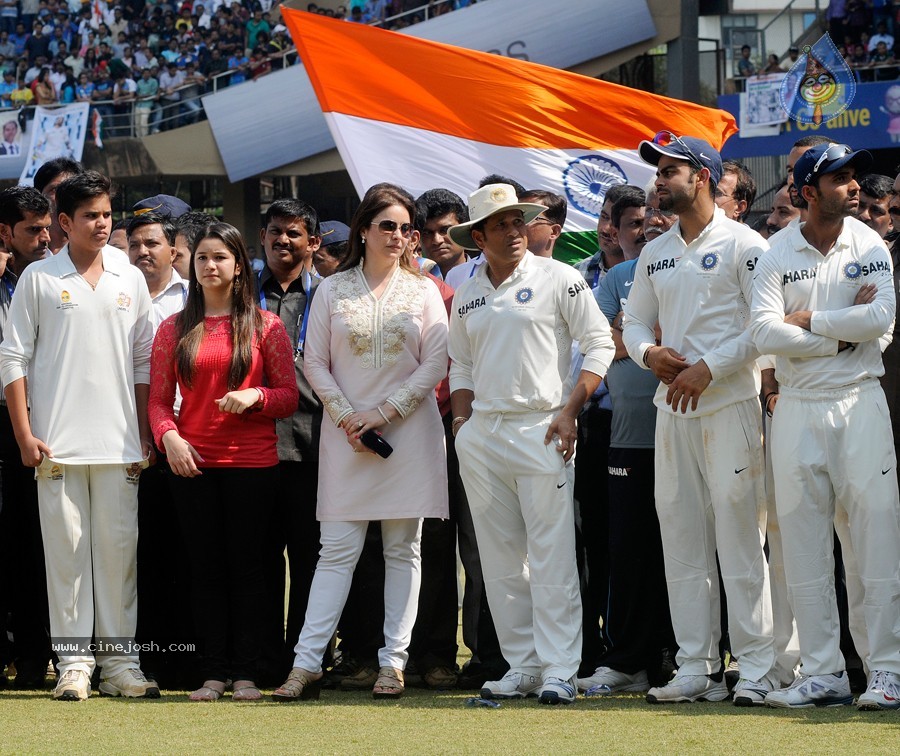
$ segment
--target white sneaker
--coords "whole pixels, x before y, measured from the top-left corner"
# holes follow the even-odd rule
[[[853,704],[853,699],[846,671],[837,673],[820,675],[801,675],[790,687],[769,692],[765,698],[765,704],[770,707],[783,708],[796,708],[829,707]]]
[[[539,699],[539,703],[548,705],[569,704],[574,703],[576,696],[576,679],[574,676],[568,680],[564,680],[556,677],[548,677],[541,688]]]
[[[147,679],[142,671],[138,668],[128,668],[110,677],[102,679],[99,688],[101,695],[112,696],[120,696],[136,698],[160,698],[160,691],[158,685],[154,682]]]
[[[514,699],[537,695],[541,685],[541,679],[534,675],[510,670],[500,681],[486,681],[481,690],[481,697],[487,699]]]
[[[767,694],[772,691],[772,685],[768,680],[764,679],[756,681],[740,678],[734,687],[733,692],[733,704],[738,707],[761,706],[765,704]]]
[[[871,672],[871,678],[866,692],[859,696],[856,707],[860,710],[896,709],[900,708],[900,674],[878,670]]]
[[[722,672],[717,675],[720,679],[716,682],[711,675],[697,675],[683,674],[679,671],[666,686],[650,688],[646,699],[648,703],[671,703],[705,701],[716,702],[725,700],[729,694]]]
[[[629,692],[646,691],[650,688],[646,671],[642,670],[634,674],[627,674],[608,667],[602,666],[597,668],[593,676],[577,679],[577,688],[587,696],[603,696],[618,692]]]
[[[90,677],[86,671],[75,669],[71,669],[64,672],[60,678],[53,692],[52,696],[54,700],[75,701],[80,701],[88,699],[91,693]]]

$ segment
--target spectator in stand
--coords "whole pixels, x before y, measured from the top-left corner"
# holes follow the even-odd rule
[[[43,68],[32,86],[35,97],[35,105],[49,105],[57,103],[56,91],[50,79],[50,72],[48,68]]]
[[[134,111],[135,119],[135,135],[139,138],[146,136],[150,133],[150,123],[151,115],[156,105],[156,101],[159,93],[159,81],[153,77],[149,68],[143,68],[141,78],[136,84],[136,94],[137,100]]]
[[[76,81],[70,68],[65,68],[65,78],[58,90],[59,96],[59,102],[62,104],[72,104],[75,100],[75,92],[77,85]]]
[[[773,53],[768,56],[767,65],[763,71],[764,74],[770,74],[783,73],[784,71],[780,64],[778,56]]]
[[[249,59],[244,55],[243,51],[238,51],[228,59],[227,65],[227,69],[234,71],[231,75],[229,84],[233,85],[241,83],[247,80],[249,73]]]
[[[737,72],[739,77],[745,78],[757,75],[757,70],[755,65],[751,59],[751,46],[744,44],[741,49],[741,56],[737,63]]]
[[[113,94],[113,105],[115,117],[115,131],[110,130],[109,136],[130,136],[130,130],[129,125],[133,116],[133,105],[137,89],[136,83],[123,67],[119,72],[115,82]]]
[[[872,52],[876,49],[878,42],[884,42],[888,50],[893,50],[894,46],[894,37],[888,33],[887,23],[884,21],[879,21],[876,28],[876,32],[869,40],[868,52]]]
[[[228,70],[228,61],[222,55],[219,49],[213,47],[209,60],[203,68],[204,75],[208,78],[213,78],[223,73]]]
[[[10,36],[11,32],[4,30],[0,32],[0,55],[9,59],[14,58],[16,54],[15,44],[11,41]]]
[[[258,9],[253,12],[253,18],[247,21],[245,26],[246,34],[246,48],[252,50],[257,47],[257,37],[260,31],[266,32],[267,35],[271,33],[271,27],[268,22],[263,16],[262,10]]]
[[[18,0],[0,0],[0,29],[6,33],[11,33],[15,31],[18,17]]]
[[[43,27],[41,23],[35,23],[33,32],[28,38],[25,43],[25,51],[27,54],[29,63],[33,64],[38,57],[42,55],[45,59],[49,57],[49,47],[50,39],[43,35]]]
[[[870,64],[875,70],[875,81],[882,81],[897,79],[897,68],[888,65],[895,62],[893,54],[888,48],[884,41],[879,41],[876,46],[874,51],[870,56]]]
[[[81,102],[92,102],[93,99],[94,85],[91,81],[88,72],[83,72],[79,75],[75,93],[76,101]]]
[[[9,40],[15,45],[15,55],[18,57],[25,54],[25,45],[29,35],[24,24],[24,23],[16,23],[15,32],[9,35]]]
[[[3,73],[3,80],[0,84],[0,107],[7,108],[13,107],[13,103],[10,97],[11,94],[16,88],[15,80],[13,71],[6,69]]]
[[[185,80],[185,72],[179,70],[174,62],[168,62],[166,70],[161,73],[159,78],[160,96],[160,101],[162,105],[162,130],[168,130],[178,127],[179,113],[182,96],[180,89]]]
[[[195,62],[189,62],[186,67],[182,92],[182,112],[184,113],[183,122],[187,124],[197,123],[202,114],[202,109],[200,97],[205,88],[206,77],[196,70]]]

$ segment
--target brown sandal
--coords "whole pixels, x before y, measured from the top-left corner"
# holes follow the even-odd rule
[[[272,695],[273,700],[280,702],[287,702],[301,700],[319,700],[321,685],[321,673],[315,679],[312,672],[299,668],[293,668],[287,679],[282,686],[275,690]]]
[[[220,699],[225,691],[225,684],[220,681],[212,680],[207,680],[202,687],[198,689],[189,695],[189,700],[196,702],[214,702]]]
[[[233,694],[232,699],[235,701],[257,701],[262,699],[262,695],[255,683],[250,680],[236,680],[233,685]]]
[[[378,677],[373,688],[373,698],[379,698],[396,699],[402,696],[404,689],[404,674],[403,670],[390,667],[381,667],[379,671]]]

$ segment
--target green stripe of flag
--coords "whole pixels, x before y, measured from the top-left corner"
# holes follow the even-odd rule
[[[574,264],[596,253],[598,248],[597,236],[595,231],[582,231],[578,232],[563,232],[555,244],[553,258],[569,264]]]

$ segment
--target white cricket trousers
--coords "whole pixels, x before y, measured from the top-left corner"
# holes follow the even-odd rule
[[[791,604],[799,632],[801,657],[804,674],[828,674],[846,669],[839,645],[839,620],[834,589],[833,527],[842,541],[852,630],[857,649],[867,669],[900,673],[900,510],[895,455],[888,406],[877,378],[854,387],[830,391],[804,391],[782,387],[772,423],[772,446],[777,508],[783,539],[785,570]]]
[[[313,672],[321,671],[322,659],[327,646],[335,632],[351,586],[354,570],[363,549],[369,521],[334,522],[323,520],[320,524],[320,554],[310,591],[304,624],[295,648],[294,666]],[[408,657],[408,648],[416,618],[421,577],[421,519],[406,518],[381,521],[381,528],[385,569],[384,602],[384,631],[385,645],[378,653],[379,666],[404,670]]]
[[[81,669],[90,675],[98,663],[105,677],[139,665],[138,653],[133,644],[137,617],[136,577],[136,551],[138,535],[138,488],[139,468],[123,464],[65,465],[45,459],[36,471],[39,509],[47,575],[50,627],[53,644],[58,653],[60,673]],[[125,644],[121,652],[97,648],[97,659],[87,647],[94,635],[98,643]]]
[[[553,416],[546,412],[475,414],[461,428],[455,440],[460,469],[476,531],[488,600],[503,655],[512,671],[568,679],[578,672],[582,638],[582,613],[575,553],[575,534],[573,494],[562,456],[553,444],[544,445],[544,438]]]
[[[771,459],[771,419],[766,416],[763,420],[768,426],[768,434],[765,441],[766,466],[767,522],[768,563],[772,606],[775,653],[775,663],[771,682],[777,683],[779,687],[788,687],[796,678],[800,664],[800,653],[798,633],[789,600],[785,576],[782,540],[775,503],[774,478]]]
[[[740,659],[742,677],[757,681],[770,673],[774,664],[773,622],[768,570],[763,548],[766,526],[765,462],[762,444],[761,409],[757,397],[725,407],[709,415],[691,418],[660,410],[657,415],[655,463],[656,467],[655,496],[661,532],[672,623],[679,649],[676,660],[683,674],[715,674],[723,667],[718,648],[721,632],[717,553],[728,606],[728,623],[732,654]]]

